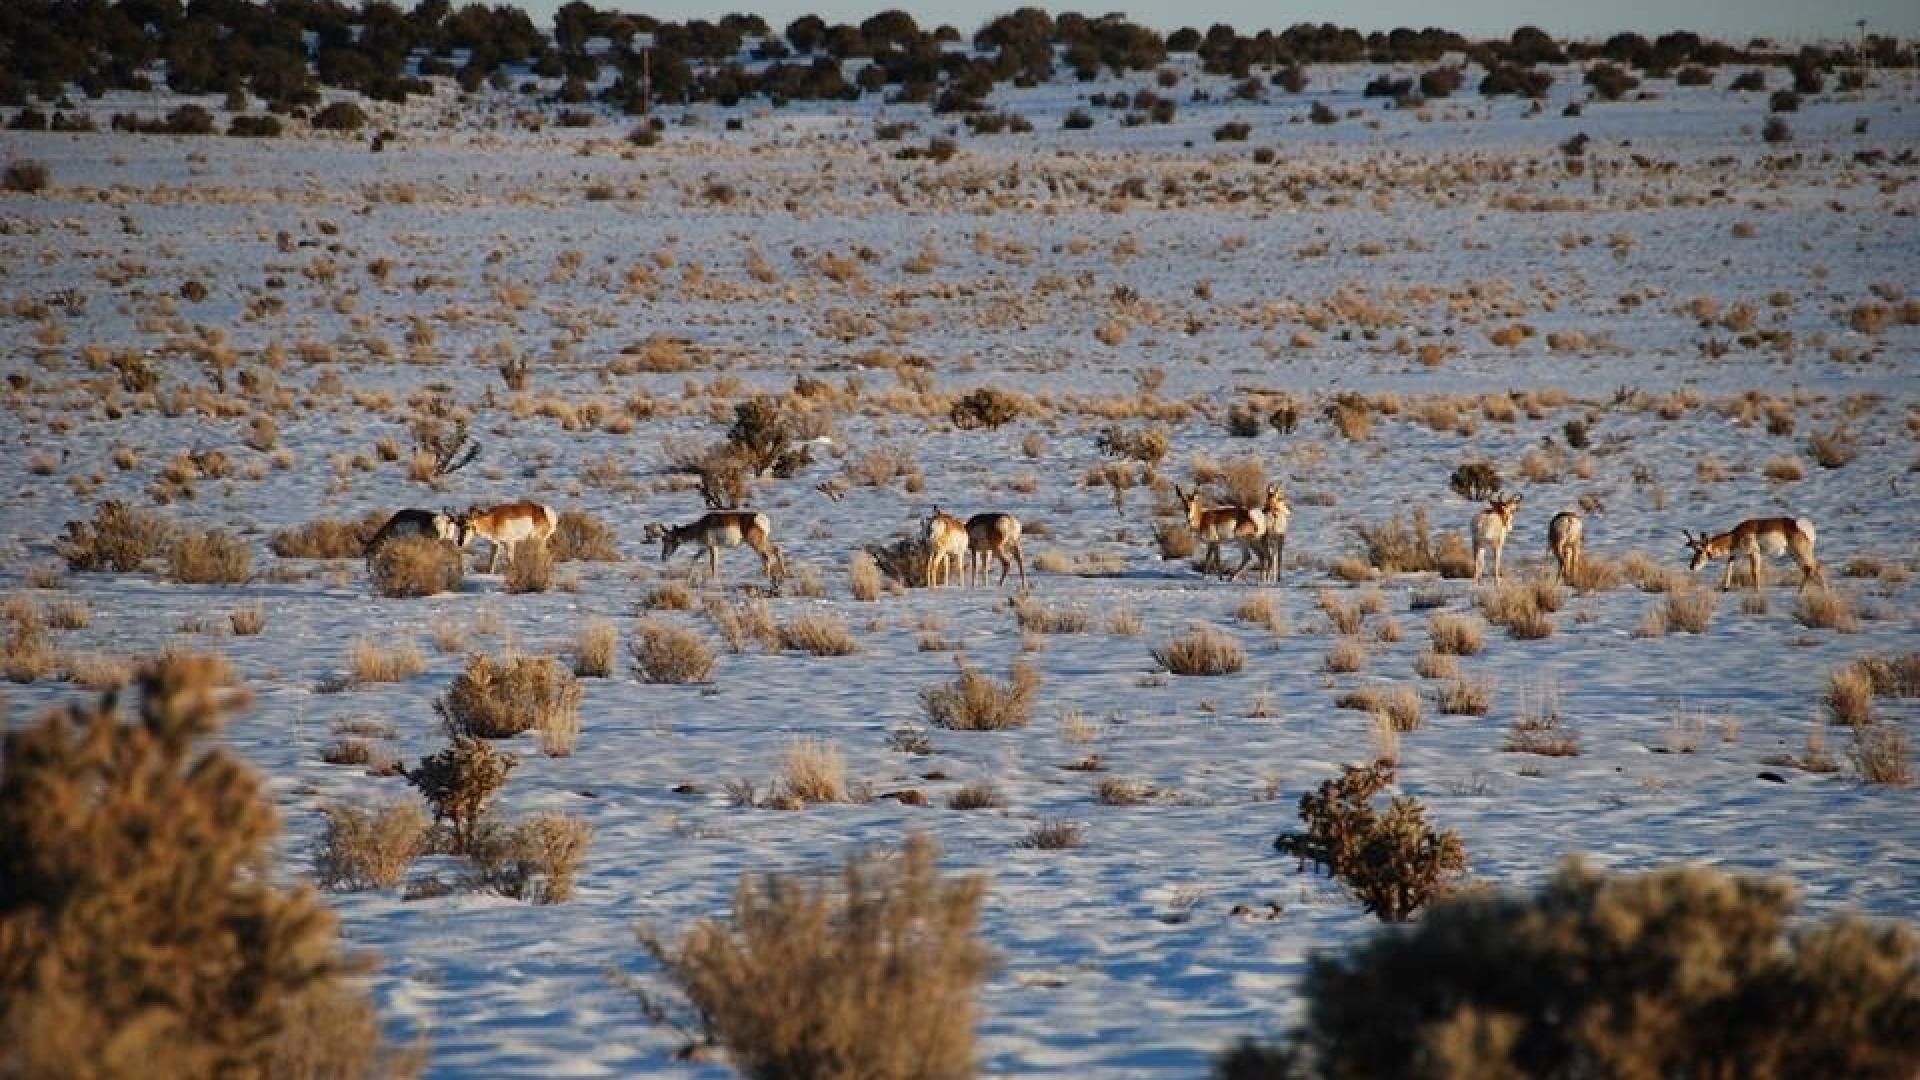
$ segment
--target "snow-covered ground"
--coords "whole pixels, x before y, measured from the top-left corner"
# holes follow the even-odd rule
[[[1836,773],[1764,765],[1819,732],[1828,673],[1859,656],[1916,650],[1920,328],[1899,318],[1914,301],[1920,98],[1905,75],[1788,113],[1792,142],[1763,144],[1766,96],[1651,82],[1652,99],[1562,108],[1586,92],[1564,71],[1545,108],[1469,95],[1398,110],[1359,94],[1376,69],[1322,69],[1305,94],[1230,103],[1227,80],[1187,74],[1174,124],[1122,127],[1122,110],[1094,106],[1090,131],[1061,125],[1087,95],[1151,87],[1151,77],[998,93],[1034,133],[970,137],[946,163],[895,158],[957,125],[920,108],[867,104],[674,112],[658,146],[630,145],[627,120],[529,132],[508,105],[376,107],[397,137],[373,154],[363,136],[267,140],[0,133],[0,158],[44,161],[50,190],[0,196],[5,392],[0,592],[89,608],[88,626],[53,633],[62,652],[136,656],[174,645],[225,652],[259,695],[224,737],[267,775],[287,821],[282,870],[305,875],[324,803],[407,797],[406,782],[320,761],[338,723],[383,720],[410,761],[441,742],[432,704],[471,650],[565,653],[590,616],[630,629],[642,599],[687,565],[661,566],[642,526],[696,517],[700,497],[667,471],[674,447],[720,438],[739,398],[818,378],[834,452],[756,492],[789,559],[825,585],[770,598],[772,615],[837,614],[863,646],[847,658],[723,648],[709,686],[587,679],[579,752],[551,760],[526,737],[502,809],[574,813],[595,830],[577,900],[548,908],[470,892],[404,901],[398,891],[333,894],[351,944],[380,954],[376,994],[397,1038],[425,1034],[434,1076],[723,1075],[723,1066],[672,1062],[678,1033],[649,1025],[614,973],[657,982],[634,925],[668,934],[725,911],[740,873],[812,870],[918,830],[939,838],[946,867],[991,877],[982,931],[1003,960],[982,993],[982,1070],[989,1075],[1194,1076],[1231,1038],[1282,1030],[1308,952],[1355,942],[1378,925],[1335,887],[1271,850],[1303,791],[1376,753],[1368,715],[1333,703],[1354,686],[1418,687],[1425,723],[1402,737],[1400,787],[1463,837],[1476,879],[1528,887],[1574,852],[1627,871],[1685,861],[1792,878],[1810,910],[1913,918],[1920,889],[1920,791],[1863,784],[1847,761],[1847,728],[1823,731]],[[1527,495],[1506,557],[1511,575],[1539,572],[1548,518],[1586,498],[1588,553],[1685,567],[1681,533],[1772,515],[1806,515],[1857,633],[1798,622],[1789,565],[1775,565],[1763,612],[1724,597],[1706,634],[1635,635],[1659,597],[1629,585],[1570,596],[1544,640],[1488,639],[1460,668],[1494,693],[1488,716],[1440,716],[1413,664],[1427,646],[1425,601],[1471,612],[1470,584],[1410,574],[1352,585],[1329,571],[1358,548],[1354,530],[1424,506],[1438,531],[1461,532],[1475,508],[1447,489],[1456,464],[1490,460]],[[586,512],[617,528],[625,562],[566,564],[571,590],[512,596],[486,574],[432,600],[377,599],[358,564],[275,559],[266,535],[310,520],[516,497]],[[220,449],[232,470],[160,509],[180,523],[238,531],[253,542],[257,581],[227,588],[169,584],[161,574],[71,574],[56,590],[29,587],[65,524],[107,497],[142,503],[177,454]],[[909,590],[858,603],[846,583],[850,554],[912,530],[935,504],[960,513],[1005,509],[1028,523],[1034,602],[1091,616],[1088,633],[1022,635],[1003,589]],[[1273,626],[1235,618],[1263,587],[1207,580],[1157,549],[1152,525],[1196,472],[1243,457],[1286,487],[1296,512]],[[1032,725],[1009,733],[932,732],[926,757],[890,748],[895,728],[927,725],[919,692],[953,677],[955,652],[920,649],[935,636],[996,677],[1023,656],[1043,677]],[[794,736],[829,740],[872,790],[927,795],[786,811],[732,806],[728,782],[768,784]],[[410,419],[434,396],[471,415],[484,456],[433,489],[406,479]],[[1173,433],[1158,489],[1089,486],[1103,427],[1145,428],[1158,408]],[[1232,632],[1248,655],[1238,675],[1172,678],[1149,652],[1196,623]],[[420,646],[429,669],[402,682],[326,693],[358,637]],[[211,385],[206,356],[233,360],[232,390],[171,411],[118,387],[110,356],[147,352],[164,398]],[[1321,591],[1372,605],[1364,671],[1330,675]],[[1551,694],[1580,747],[1570,758],[1501,752],[1515,716]],[[986,384],[1029,396],[1028,415],[996,431],[958,431],[946,418],[951,396]],[[1319,407],[1349,390],[1398,402],[1363,442],[1341,438]],[[1297,401],[1298,431],[1230,437],[1230,405]],[[637,372],[621,353],[656,336],[681,342],[690,371]],[[849,467],[883,449],[912,462],[922,480],[863,487]],[[3,690],[9,724],[80,691],[46,680]],[[1018,842],[1043,819],[1080,823],[1081,848],[1029,851]],[[1858,450],[1841,468],[1814,465],[1808,438],[1842,429]],[[947,810],[952,791],[982,779],[999,786],[1003,809]],[[1152,786],[1146,805],[1105,806],[1093,788],[1113,776]],[[278,387],[277,447],[248,448],[248,423]],[[758,583],[756,561],[738,550],[722,560],[723,589]],[[259,636],[226,635],[226,614],[253,603],[267,615]],[[1792,434],[1770,434],[1751,392],[1792,413]],[[1879,700],[1876,723],[1913,728],[1914,702]],[[513,394],[495,369],[509,355],[528,360],[529,388]],[[1586,419],[1592,446],[1567,449],[1564,425]],[[1522,396],[1511,421],[1477,395]],[[1246,142],[1213,140],[1234,119],[1252,125]],[[1336,109],[1336,124],[1306,122],[1313,99]],[[1560,144],[1590,136],[1577,174]],[[1096,754],[1105,772],[1063,769]]]

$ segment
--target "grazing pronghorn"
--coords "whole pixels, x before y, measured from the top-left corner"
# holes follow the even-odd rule
[[[424,537],[451,542],[463,548],[469,537],[469,525],[465,516],[446,511],[432,511],[414,508],[408,508],[394,513],[364,545],[363,554],[370,559],[387,542],[403,537]]]
[[[967,581],[983,583],[987,575],[989,555],[998,560],[1002,570],[997,584],[1004,585],[1011,567],[1017,564],[1021,589],[1026,589],[1028,584],[1021,544],[1022,525],[1013,515],[1000,512],[975,514],[966,521],[965,530],[968,546],[968,566]]]
[[[493,573],[503,550],[510,563],[520,543],[531,538],[544,545],[554,532],[559,519],[552,509],[542,504],[526,501],[519,501],[495,506],[483,511],[476,505],[464,516],[470,535],[487,539],[491,546],[487,572]]]
[[[1515,513],[1523,498],[1517,493],[1510,496],[1494,496],[1483,510],[1479,511],[1472,520],[1472,546],[1474,566],[1473,580],[1476,585],[1481,579],[1484,555],[1488,548],[1492,550],[1494,579],[1497,584],[1502,579],[1502,555],[1505,541],[1513,526]]]
[[[661,561],[668,561],[681,545],[698,544],[705,548],[709,564],[709,581],[717,577],[718,555],[721,548],[731,548],[744,544],[760,555],[769,583],[777,587],[785,572],[784,560],[779,548],[771,542],[770,521],[764,513],[748,510],[719,510],[710,512],[690,524],[677,526],[656,523],[646,526],[645,534],[649,540],[658,539],[662,542]]]
[[[1242,545],[1242,559],[1231,579],[1237,581],[1254,558],[1261,559],[1264,570],[1266,525],[1263,511],[1228,505],[1202,508],[1199,491],[1183,492],[1175,485],[1175,493],[1184,506],[1190,528],[1196,540],[1206,545],[1207,550],[1202,562],[1202,574],[1223,571],[1219,551],[1221,543],[1228,540],[1236,540]]]
[[[1571,511],[1561,511],[1551,519],[1548,532],[1549,551],[1557,563],[1558,581],[1565,583],[1576,573],[1582,550],[1584,528],[1581,516]]]
[[[1760,591],[1761,554],[1773,556],[1790,553],[1802,572],[1801,591],[1811,580],[1825,584],[1825,576],[1814,557],[1816,528],[1809,518],[1782,518],[1746,519],[1729,531],[1711,536],[1693,534],[1683,530],[1687,546],[1693,552],[1689,573],[1696,573],[1703,566],[1716,559],[1727,560],[1721,588],[1725,592],[1731,585],[1735,559],[1744,554],[1748,558],[1755,591]]]
[[[1270,485],[1261,511],[1264,518],[1265,532],[1263,539],[1265,562],[1263,569],[1263,580],[1268,583],[1279,583],[1283,566],[1284,551],[1291,514],[1290,506],[1278,485]]]
[[[959,519],[943,512],[936,506],[924,526],[923,538],[929,552],[926,571],[926,583],[929,588],[937,587],[943,578],[950,586],[957,564],[963,571],[963,581],[971,561],[963,562],[969,556],[969,535],[967,525]],[[944,574],[939,572],[944,565]]]

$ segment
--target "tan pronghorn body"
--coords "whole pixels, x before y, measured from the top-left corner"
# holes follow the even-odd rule
[[[1584,528],[1583,522],[1579,515],[1571,511],[1562,511],[1551,519],[1548,532],[1549,551],[1557,563],[1558,580],[1564,583],[1576,573],[1582,551]]]
[[[388,542],[403,537],[425,537],[449,542],[463,548],[469,537],[469,527],[466,517],[449,512],[408,508],[397,512],[369,539],[364,548],[364,555],[370,559]]]
[[[1473,581],[1477,584],[1481,579],[1485,553],[1490,550],[1492,554],[1494,581],[1499,582],[1502,577],[1502,555],[1505,541],[1513,526],[1515,513],[1521,502],[1521,494],[1509,496],[1496,496],[1488,502],[1487,506],[1476,514],[1472,522],[1472,544],[1474,567]]]
[[[1202,574],[1223,571],[1219,551],[1222,542],[1238,541],[1242,548],[1242,559],[1231,578],[1237,582],[1251,561],[1259,559],[1264,567],[1266,562],[1265,545],[1267,531],[1264,511],[1236,506],[1202,507],[1198,491],[1181,492],[1176,484],[1175,492],[1184,506],[1190,528],[1197,542],[1205,544],[1207,549],[1201,566]]]
[[[1698,535],[1682,531],[1693,554],[1688,571],[1695,572],[1711,561],[1723,559],[1727,562],[1721,588],[1725,592],[1731,584],[1735,560],[1743,555],[1748,559],[1756,593],[1760,590],[1761,557],[1791,554],[1802,573],[1800,589],[1804,590],[1809,582],[1818,581],[1824,584],[1825,578],[1814,556],[1816,533],[1814,524],[1808,518],[1782,518],[1746,519],[1729,531],[1712,536]]]
[[[923,537],[929,552],[926,571],[926,583],[929,588],[938,587],[943,581],[951,585],[955,570],[960,569],[964,576],[967,566],[966,560],[969,553],[969,537],[967,525],[959,519],[943,512],[936,506],[924,527]]]
[[[648,539],[659,539],[662,544],[662,562],[668,560],[680,546],[696,544],[704,547],[709,564],[709,581],[717,577],[718,556],[720,549],[746,545],[760,556],[769,582],[777,586],[784,575],[784,562],[779,548],[772,543],[769,518],[763,513],[749,510],[711,511],[690,524],[679,526],[655,524],[646,527]]]
[[[1011,513],[989,512],[974,515],[966,521],[965,532],[968,542],[968,583],[984,582],[987,575],[989,557],[997,558],[1002,570],[997,584],[1004,585],[1010,569],[1017,564],[1021,589],[1028,588],[1021,543],[1022,525]]]
[[[529,539],[545,544],[557,528],[558,518],[552,508],[526,500],[498,505],[483,511],[476,506],[464,516],[471,536],[486,538],[491,544],[487,573],[494,572],[503,550],[510,563],[519,544]]]
[[[1265,532],[1263,539],[1264,557],[1263,580],[1268,583],[1278,583],[1283,566],[1284,552],[1291,512],[1290,506],[1277,485],[1270,485],[1261,511],[1264,518]]]

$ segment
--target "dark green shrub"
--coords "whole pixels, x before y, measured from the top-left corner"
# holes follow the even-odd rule
[[[1367,911],[1390,923],[1404,921],[1446,893],[1466,868],[1464,846],[1452,830],[1436,831],[1426,823],[1424,807],[1415,799],[1405,796],[1393,799],[1384,815],[1374,809],[1371,801],[1393,781],[1394,767],[1383,762],[1367,767],[1345,767],[1341,775],[1300,799],[1300,814],[1307,831],[1283,833],[1275,842],[1275,849],[1321,866],[1355,893]]]
[[[1241,1047],[1220,1062],[1215,1075],[1249,1080],[1299,1076],[1385,1076],[1461,1080],[1472,1077],[1910,1077],[1920,1051],[1920,936],[1908,924],[1877,924],[1846,915],[1788,934],[1794,903],[1786,885],[1689,866],[1636,875],[1609,875],[1572,861],[1537,894],[1471,893],[1440,904],[1406,932],[1381,934],[1351,953],[1312,958],[1305,985],[1309,1017],[1289,1049]]]

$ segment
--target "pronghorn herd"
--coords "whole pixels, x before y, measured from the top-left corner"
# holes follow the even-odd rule
[[[1272,584],[1280,581],[1292,509],[1278,485],[1270,485],[1260,506],[1205,505],[1198,491],[1187,491],[1173,487],[1195,541],[1206,548],[1199,571],[1240,580],[1250,565],[1258,565],[1260,581]],[[369,559],[386,543],[402,537],[427,537],[464,549],[476,536],[490,541],[487,572],[494,573],[503,551],[510,564],[521,543],[547,544],[560,522],[555,510],[538,502],[518,501],[460,512],[408,508],[393,514],[365,545]],[[1021,541],[1022,525],[1013,514],[983,512],[964,520],[934,507],[921,528],[926,586],[953,585],[956,564],[966,587],[981,584],[988,578],[990,558],[1000,563],[999,586],[1017,569],[1021,590],[1029,587]],[[1735,561],[1745,557],[1758,591],[1762,556],[1791,555],[1801,572],[1800,589],[1826,580],[1814,554],[1816,527],[1808,517],[1747,519],[1726,532],[1710,535],[1682,531],[1691,554],[1690,574],[1716,560],[1725,561],[1721,591],[1731,587]],[[646,539],[660,541],[663,563],[682,546],[694,546],[706,555],[709,582],[717,578],[720,551],[744,545],[759,555],[769,584],[778,589],[787,572],[784,556],[772,539],[771,519],[763,511],[715,510],[686,525],[648,524]],[[1503,581],[1502,555],[1524,497],[1518,493],[1491,497],[1470,521],[1474,584],[1481,582],[1490,552],[1493,581]],[[1584,522],[1578,513],[1562,510],[1549,521],[1547,545],[1559,583],[1573,582],[1579,573],[1584,543]],[[1219,553],[1222,543],[1240,544],[1240,562],[1228,576]]]

